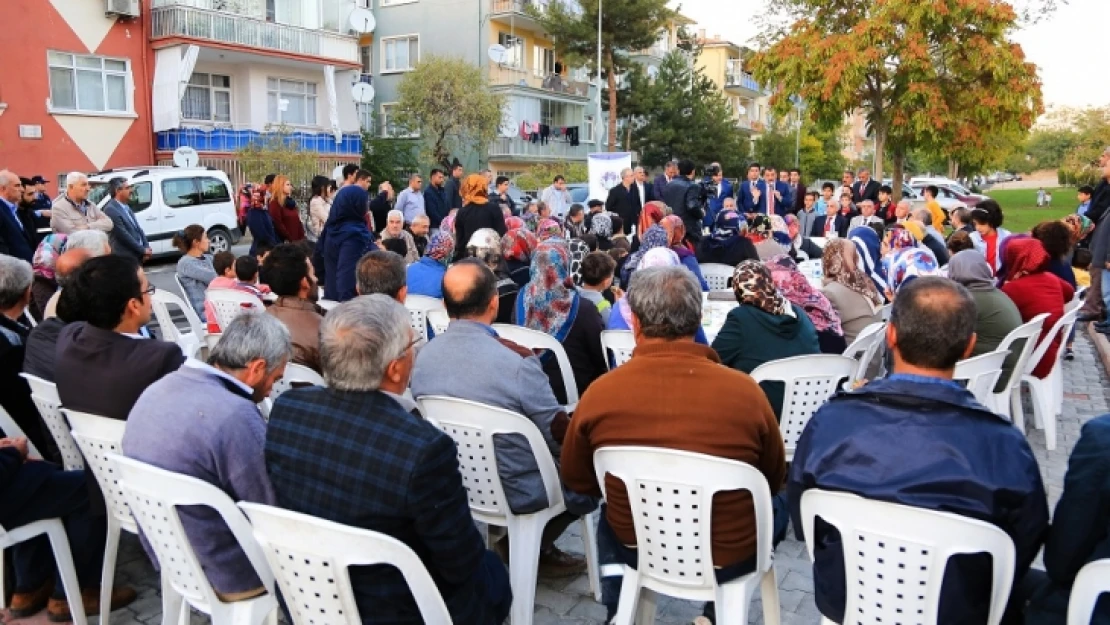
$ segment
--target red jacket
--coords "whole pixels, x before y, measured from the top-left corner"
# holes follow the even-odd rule
[[[1025,322],[1042,313],[1049,313],[1049,317],[1045,320],[1041,335],[1038,339],[1038,344],[1064,314],[1064,306],[1074,298],[1074,290],[1072,286],[1048,271],[1029,274],[1008,282],[1000,289],[1013,300]],[[1034,377],[1043,379],[1048,375],[1055,363],[1060,343],[1063,337],[1057,334],[1044,356],[1033,372]]]
[[[287,198],[284,206],[280,206],[276,200],[272,199],[267,207],[276,232],[283,242],[296,242],[306,238],[299,210],[292,198]]]

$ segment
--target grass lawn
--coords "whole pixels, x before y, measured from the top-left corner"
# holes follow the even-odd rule
[[[1052,187],[1045,190],[1052,194],[1052,207],[1037,207],[1036,202],[1037,189],[1024,189],[989,191],[985,193],[999,202],[1005,217],[1003,227],[1015,233],[1028,232],[1034,226],[1043,221],[1058,219],[1074,211],[1078,205],[1075,188]]]

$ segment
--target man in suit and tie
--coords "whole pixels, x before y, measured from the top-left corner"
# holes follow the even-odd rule
[[[624,233],[629,234],[631,225],[638,222],[639,212],[635,205],[639,200],[635,197],[638,191],[634,186],[634,173],[632,169],[626,168],[621,171],[621,183],[610,189],[605,205],[605,210],[619,215],[624,223]]]
[[[789,171],[789,184],[791,188],[791,194],[794,200],[792,210],[795,214],[804,209],[804,201],[808,191],[807,187],[801,181],[800,169],[794,168]]]
[[[104,212],[112,221],[113,227],[109,234],[112,253],[131,256],[141,263],[150,259],[152,252],[146,236],[129,204],[131,193],[131,185],[125,178],[117,177],[110,180],[108,186],[111,198],[104,207]]]
[[[678,176],[678,160],[671,160],[665,165],[664,172],[656,177],[653,184],[653,192],[655,200],[662,200],[666,186]]]
[[[853,202],[857,204],[865,200],[869,200],[878,206],[879,202],[879,193],[881,186],[879,182],[871,179],[869,170],[864,168],[859,171],[858,178],[855,183],[851,186],[853,198]]]
[[[754,194],[757,203],[754,212],[762,214],[784,216],[787,212],[784,199],[790,193],[786,184],[779,182],[776,170],[772,167],[766,167],[763,173],[763,179],[758,184]]]
[[[4,254],[17,257],[30,263],[33,259],[35,232],[32,225],[28,226],[20,215],[18,205],[23,195],[23,187],[20,177],[7,170],[1,170],[0,175],[0,254]]]
[[[738,207],[743,214],[750,214],[758,212],[757,207],[758,203],[758,187],[761,181],[760,176],[761,167],[759,163],[753,163],[749,165],[746,180],[742,181],[736,194]]]
[[[716,185],[717,190],[717,194],[708,198],[708,208],[702,224],[706,227],[712,228],[718,212],[722,209],[725,199],[733,197],[733,188],[730,182],[723,175],[723,171],[719,163],[712,163],[707,169],[705,173],[707,182],[711,182]]]

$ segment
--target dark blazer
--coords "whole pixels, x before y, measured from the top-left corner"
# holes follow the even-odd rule
[[[782,197],[773,199],[774,215],[784,216],[787,212],[787,201],[790,191],[787,184],[776,181],[771,190],[772,195],[776,190]],[[768,198],[767,183],[762,180],[757,183],[757,188],[760,192],[759,200],[752,211],[755,213],[767,214]]]
[[[4,504],[0,509],[0,523],[9,524],[8,516],[28,514],[28,504],[34,499],[43,500],[42,490],[47,484],[61,469],[58,465],[48,462],[24,462],[19,453],[14,447],[0,448],[0,499]]]
[[[0,394],[0,405],[23,431],[30,441],[50,460],[60,459],[53,441],[31,397],[31,390],[27,382],[19,374],[23,371],[27,340],[30,329],[4,315],[0,315],[0,386],[3,390]]]
[[[430,221],[430,227],[438,229],[442,221],[449,213],[451,208],[445,188],[429,184],[424,191],[425,211]]]
[[[702,237],[702,221],[705,215],[705,207],[700,205],[699,195],[700,187],[690,179],[679,176],[668,184],[663,196],[663,200],[676,216],[681,218],[686,228],[686,239],[696,244]]]
[[[853,196],[853,202],[857,204],[866,199],[878,204],[879,200],[879,191],[881,184],[877,181],[872,179],[865,185],[860,181],[856,181],[851,188]]]
[[[792,212],[795,213],[804,209],[804,200],[808,190],[804,184],[799,183],[796,188],[792,190],[793,196]]]
[[[448,175],[444,187],[448,204],[448,211],[451,209],[461,209],[463,204],[461,196],[461,180],[456,179],[452,176]]]
[[[658,174],[653,182],[653,199],[661,201],[664,195],[665,189],[669,182],[664,174]]]
[[[109,232],[109,236],[112,252],[121,255],[130,255],[141,261],[149,245],[147,238],[130,207],[112,199],[105,205],[103,212],[113,221],[113,229]]]
[[[639,211],[637,207],[639,203],[638,193],[631,189],[626,188],[620,183],[610,189],[605,204],[605,210],[619,215],[623,222],[623,231],[628,234],[632,225],[638,223]]]
[[[53,383],[55,378],[56,348],[60,332],[68,324],[59,317],[46,318],[32,329],[26,341],[27,348],[23,363],[23,371]]]
[[[36,233],[34,229],[28,229],[24,224],[13,212],[11,207],[4,200],[0,200],[0,254],[5,254],[26,260],[28,263],[32,262],[35,245],[35,237]]]
[[[754,198],[751,189],[751,181],[746,179],[738,182],[736,191],[737,205],[741,213],[753,213],[758,212]],[[762,183],[762,179],[756,182],[757,189]]]
[[[386,227],[388,215],[391,208],[387,191],[381,191],[369,201],[369,212],[372,214],[374,222],[374,233],[378,234]]]
[[[287,391],[277,401],[270,416],[265,447],[266,466],[280,507],[339,523],[387,534],[411,547],[427,567],[456,624],[490,624],[494,622],[478,572],[486,550],[472,519],[452,439],[431,424],[406,412],[394,399],[381,392],[344,392],[314,387]],[[352,567],[349,575],[363,624],[422,622],[403,577],[391,566]]]

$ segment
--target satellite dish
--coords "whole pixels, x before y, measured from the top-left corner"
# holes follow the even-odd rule
[[[362,104],[367,104],[373,101],[375,96],[375,91],[372,85],[362,82],[358,82],[351,86],[351,95],[355,103]]]
[[[487,49],[487,54],[490,60],[499,65],[506,63],[508,59],[509,53],[508,49],[504,46],[499,44],[493,44]]]
[[[365,34],[373,32],[376,26],[376,21],[372,12],[365,8],[357,7],[352,12],[349,18],[349,23],[352,29],[358,33]]]
[[[196,167],[199,163],[199,156],[196,150],[188,146],[181,146],[174,151],[173,156],[173,162],[177,167],[186,168]]]

